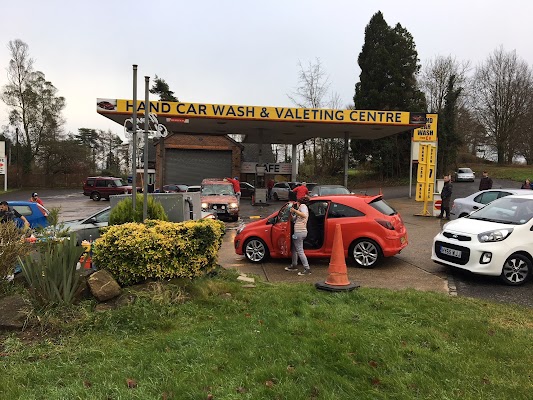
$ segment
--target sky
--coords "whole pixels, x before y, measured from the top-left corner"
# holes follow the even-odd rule
[[[365,27],[376,12],[381,11],[390,27],[399,23],[412,34],[422,66],[437,56],[453,56],[458,62],[469,61],[474,68],[501,46],[507,51],[515,50],[520,58],[533,66],[532,25],[533,2],[512,0],[504,2],[489,0],[406,1],[384,0],[272,0],[268,1],[240,0],[165,1],[111,0],[100,2],[85,0],[3,1],[0,29],[0,88],[7,84],[7,68],[11,57],[7,45],[10,40],[20,39],[27,44],[36,70],[42,71],[66,101],[64,131],[76,133],[81,127],[108,130],[123,136],[123,127],[96,113],[96,98],[133,99],[133,64],[138,64],[138,98],[144,100],[144,76],[164,78],[180,101],[189,102],[263,106],[295,106],[288,97],[298,85],[299,62],[306,65],[319,59],[329,78],[330,92],[338,95],[343,106],[353,102],[354,88],[360,74],[357,59],[364,43]],[[8,123],[7,107],[0,101],[0,126]]]

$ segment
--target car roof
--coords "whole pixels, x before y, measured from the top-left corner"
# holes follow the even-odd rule
[[[8,205],[11,206],[30,206],[34,205],[39,208],[43,208],[47,213],[49,213],[48,209],[38,203],[34,202],[26,201],[22,201],[16,200],[14,201],[7,201]]]
[[[327,195],[323,195],[312,197],[311,196],[310,201],[313,202],[323,200],[332,200],[344,202],[350,202],[356,200],[354,199],[359,199],[363,201],[367,204],[375,200],[379,200],[384,197],[380,194],[374,195],[352,194],[329,194]]]
[[[335,184],[320,184],[322,185],[317,185],[314,187],[340,187],[344,188],[346,186]]]

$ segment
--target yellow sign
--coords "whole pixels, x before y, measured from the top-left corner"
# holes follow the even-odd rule
[[[417,177],[417,182],[426,182],[427,180],[426,165],[424,164],[420,164],[419,166],[418,164]]]
[[[392,111],[354,110],[320,109],[297,108],[285,107],[270,107],[212,104],[150,101],[150,112],[155,114],[159,117],[178,118],[196,118],[194,117],[225,119],[260,120],[304,122],[317,122],[363,124],[368,125],[409,125],[410,112]],[[97,99],[97,112],[104,114],[110,114],[114,113],[131,115],[133,111],[133,101],[122,99]],[[144,115],[145,107],[145,102],[137,100],[137,110],[140,115]]]
[[[436,163],[437,151],[436,146],[432,145],[429,145],[428,150],[428,164],[431,165],[435,165]]]
[[[415,129],[413,136],[413,141],[425,141],[423,142],[432,141],[437,141],[437,126],[438,114],[426,114],[426,125],[422,128]]]
[[[428,154],[428,145],[420,145],[419,148],[419,152],[418,159],[419,165],[422,164],[427,164],[428,157],[427,152]]]
[[[433,165],[428,165],[425,169],[427,172],[425,176],[425,182],[432,183],[434,183],[435,177],[435,166]],[[426,167],[425,165],[424,167]]]
[[[426,183],[417,183],[416,188],[416,196],[415,200],[418,201],[423,201],[425,200],[426,190]]]
[[[434,185],[434,183],[430,182],[429,181],[426,185],[426,196],[425,200],[432,201],[433,201]]]

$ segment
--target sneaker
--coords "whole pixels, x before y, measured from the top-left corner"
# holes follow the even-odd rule
[[[311,273],[310,269],[304,269],[304,271],[302,272],[298,272],[298,276],[303,276],[310,275]]]
[[[284,271],[289,271],[293,272],[294,271],[298,271],[298,268],[292,265],[289,266],[284,268],[286,270]]]

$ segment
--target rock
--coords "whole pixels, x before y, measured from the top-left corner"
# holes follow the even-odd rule
[[[19,295],[12,295],[0,299],[0,329],[18,330],[22,329],[30,309],[29,305],[24,298]]]
[[[104,270],[99,270],[88,277],[87,282],[92,293],[97,300],[101,302],[111,299],[120,295],[121,291],[120,287],[113,277],[108,271]]]
[[[245,282],[254,283],[255,281],[255,279],[250,277],[248,277],[245,275],[239,275],[241,276],[237,277],[237,280]]]

